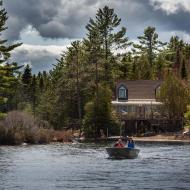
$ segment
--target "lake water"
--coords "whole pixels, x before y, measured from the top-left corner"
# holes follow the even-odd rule
[[[109,160],[105,150],[106,145],[84,144],[68,145],[60,144],[25,146],[4,146],[0,147],[0,190],[54,190],[61,189],[65,190],[82,189],[113,190],[118,190],[159,189],[170,190],[177,189],[190,190],[190,145],[177,145],[155,144],[149,144],[137,144],[137,146],[141,151],[137,159],[129,160]]]

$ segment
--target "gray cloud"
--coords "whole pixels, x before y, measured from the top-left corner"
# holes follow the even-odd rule
[[[42,37],[53,38],[67,38],[82,37],[81,26],[88,21],[91,10],[88,6],[90,6],[90,3],[86,3],[87,0],[76,1],[58,0],[45,0],[47,1],[37,0],[7,0],[3,2],[9,16],[8,25],[10,29],[9,31],[6,31],[6,35],[10,40],[18,39],[20,33],[27,25],[31,25],[37,29]]]
[[[15,61],[16,59],[19,64],[20,65],[24,65],[28,64],[32,67],[32,71],[33,73],[37,73],[37,72],[45,70],[49,70],[53,68],[53,65],[51,64],[55,63],[55,56],[45,51],[37,52],[30,52],[26,50],[24,51],[25,50],[21,51],[20,51],[14,54],[13,58]],[[35,53],[35,57],[34,58],[33,53]]]
[[[187,0],[177,0],[173,1],[169,0],[4,0],[4,5],[8,13],[9,18],[7,24],[9,29],[5,31],[5,37],[11,41],[19,39],[24,30],[30,25],[38,32],[41,37],[52,39],[62,39],[67,38],[71,39],[75,38],[79,39],[85,37],[86,32],[85,25],[89,22],[90,17],[94,18],[98,8],[102,8],[107,4],[110,8],[114,8],[119,17],[123,19],[121,25],[127,27],[127,35],[131,39],[136,39],[137,36],[142,35],[145,27],[150,26],[155,26],[159,35],[160,33],[161,40],[168,41],[171,35],[178,35],[181,37],[190,41],[190,30],[188,18],[190,17],[190,3],[187,7]],[[55,58],[59,56],[60,51],[56,54],[50,50],[51,47],[38,49],[37,47],[31,48],[25,47],[14,51],[13,58],[21,64],[31,63],[35,72],[41,70],[49,70],[55,62]],[[30,34],[27,38],[31,38]]]
[[[5,2],[4,0],[4,5],[7,11],[9,16],[8,23],[9,30],[5,32],[9,31],[6,34],[8,38],[14,40],[14,39],[18,39],[20,33],[27,25],[31,25],[37,29],[42,25],[42,24],[50,22],[53,18],[57,16],[57,10],[59,9],[61,2],[60,0],[50,0],[46,1],[34,0],[13,0],[15,1],[10,0],[6,0]]]
[[[177,0],[173,1],[169,0],[150,0],[150,2],[154,7],[156,9],[160,9],[164,11],[169,15],[170,14],[175,14],[182,11],[183,12],[190,12],[190,0]]]
[[[102,8],[106,4],[115,9],[117,14],[122,18],[122,24],[128,28],[128,33],[129,37],[135,38],[135,35],[142,34],[144,28],[149,25],[153,25],[157,27],[159,31],[168,31],[177,30],[190,32],[189,22],[186,21],[190,15],[188,11],[180,8],[176,14],[167,14],[168,9],[163,9],[160,2],[164,2],[159,0],[116,0],[68,0],[44,0],[46,1],[38,0],[5,0],[4,5],[8,12],[9,18],[8,22],[9,30],[6,31],[6,37],[11,40],[18,39],[21,31],[28,25],[32,25],[39,32],[42,37],[49,38],[81,38],[85,36],[85,25],[87,24],[90,17],[94,17],[98,8]],[[167,0],[163,0],[165,1],[170,2]]]
[[[19,65],[23,65],[30,64],[32,68],[33,73],[37,73],[38,71],[49,70],[53,68],[53,64],[57,63],[56,62],[56,58],[59,58],[60,53],[66,49],[66,47],[58,46],[39,46],[27,45],[23,45],[13,51],[12,56],[12,60],[16,61]]]

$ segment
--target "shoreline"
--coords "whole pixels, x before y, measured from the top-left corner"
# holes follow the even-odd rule
[[[80,143],[105,143],[114,142],[121,138],[125,141],[126,139],[126,137],[117,136],[113,136],[102,138],[95,139],[93,138],[88,138],[80,139],[70,131],[54,131],[53,137],[49,142],[33,143],[22,142],[17,144],[0,144],[0,146],[8,145],[12,146],[21,145],[37,145],[44,144],[61,143],[65,144]],[[185,136],[181,134],[161,134],[157,135],[144,137],[135,136],[131,136],[136,143],[159,143],[178,144],[190,144],[190,136]]]
[[[161,138],[157,139],[146,137],[135,137],[132,139],[136,142],[138,142],[147,143],[145,142],[150,143],[172,143],[170,144],[174,143],[178,144],[179,143],[186,144],[190,144],[190,139],[169,139]]]
[[[138,143],[138,142],[141,143],[169,143],[173,144],[171,143],[182,144],[190,144],[190,136],[174,135],[154,135],[156,136],[142,137],[138,137],[134,136],[132,137],[134,141]],[[110,141],[110,142],[118,140],[121,137],[119,136],[112,136],[114,137],[109,137],[106,139],[104,140],[109,141]],[[125,136],[124,138],[121,139],[125,140]]]
[[[178,134],[168,135],[162,134],[164,135],[157,135],[146,137],[134,137],[135,142],[136,141],[153,142],[179,142],[190,143],[190,136],[185,136],[181,134],[180,135]]]

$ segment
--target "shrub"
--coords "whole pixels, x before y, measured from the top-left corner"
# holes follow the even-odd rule
[[[181,118],[183,115],[187,110],[187,105],[189,104],[190,100],[190,92],[185,83],[177,78],[175,75],[171,74],[169,74],[167,78],[165,80],[161,87],[159,97],[161,102],[163,102],[165,108],[170,118]]]
[[[0,122],[0,144],[4,144],[6,141],[6,134],[7,132],[4,126],[3,125],[2,126]]]
[[[63,142],[68,142],[72,141],[73,135],[72,130],[65,130],[61,131],[55,131],[54,134],[54,138],[56,141]]]
[[[4,118],[8,115],[5,113],[4,113],[0,112],[0,120],[6,119]]]
[[[0,125],[0,144],[20,144],[23,142],[35,144],[38,143],[49,143],[52,138],[52,130],[49,129],[50,127],[48,123],[34,118],[34,116],[28,113],[23,112],[13,111],[14,112],[9,112],[4,120],[1,120]]]
[[[38,133],[38,143],[42,144],[47,143],[49,143],[53,138],[53,130],[43,129],[45,128],[39,128]]]

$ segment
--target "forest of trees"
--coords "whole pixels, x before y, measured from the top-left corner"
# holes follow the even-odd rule
[[[174,106],[174,109],[168,109],[170,113],[176,112],[176,107],[168,99],[168,93],[172,94],[174,98],[179,95],[175,90],[181,87],[185,92],[186,100],[180,110],[180,116],[184,113],[189,102],[188,88],[190,59],[190,44],[185,42],[177,36],[171,36],[168,43],[161,42],[157,33],[155,27],[150,26],[144,29],[144,33],[138,37],[138,43],[133,43],[126,35],[126,28],[121,25],[121,20],[112,8],[107,6],[98,10],[95,17],[91,18],[86,26],[86,35],[82,40],[73,42],[61,56],[54,64],[54,68],[50,72],[43,71],[34,76],[29,65],[18,67],[19,63],[9,63],[10,51],[22,44],[16,44],[9,46],[5,46],[7,40],[0,39],[0,117],[2,118],[9,112],[13,110],[19,110],[32,113],[36,117],[48,121],[54,129],[60,129],[74,127],[82,129],[91,136],[99,134],[100,129],[106,130],[108,127],[113,133],[117,133],[118,123],[116,113],[112,110],[111,103],[115,82],[120,79],[135,80],[143,79],[146,80],[155,80],[159,79],[166,80],[161,96],[162,100],[168,102],[167,106]],[[0,33],[7,29],[6,27],[7,13],[3,8],[0,12]],[[175,89],[171,87],[169,93],[167,90],[169,85],[175,85]],[[179,105],[184,100],[181,97]],[[171,83],[175,80],[178,82]]]

